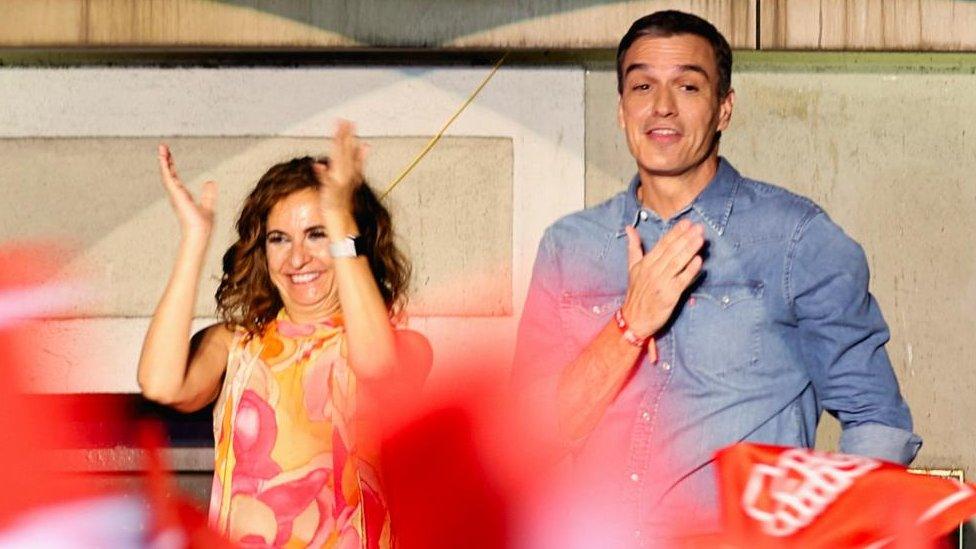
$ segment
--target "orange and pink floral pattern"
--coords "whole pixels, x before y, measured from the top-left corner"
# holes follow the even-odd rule
[[[216,453],[210,516],[212,526],[228,535],[232,541],[246,547],[302,547],[356,549],[393,547],[387,507],[380,492],[376,465],[357,450],[355,434],[356,379],[347,364],[344,353],[342,318],[338,315],[323,324],[303,325],[290,322],[283,309],[261,337],[248,338],[241,328],[235,335],[224,384],[214,410]]]

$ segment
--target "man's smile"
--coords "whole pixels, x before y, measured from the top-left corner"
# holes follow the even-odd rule
[[[682,133],[675,128],[669,127],[653,127],[646,131],[645,135],[657,142],[664,144],[668,144],[676,142],[681,139]]]

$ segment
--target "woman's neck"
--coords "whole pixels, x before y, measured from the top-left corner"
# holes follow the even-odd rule
[[[297,324],[317,324],[325,322],[341,311],[341,307],[337,298],[333,298],[325,302],[308,305],[285,305],[284,310],[290,321]]]

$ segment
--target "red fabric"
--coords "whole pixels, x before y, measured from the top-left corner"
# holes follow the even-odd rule
[[[724,525],[721,542],[736,547],[776,548],[781,547],[870,547],[933,547],[964,520],[976,513],[976,485],[938,477],[910,473],[902,466],[878,460],[802,449],[741,443],[717,452],[717,470]]]
[[[67,251],[45,244],[0,245],[0,350],[0,380],[0,429],[4,442],[0,460],[0,530],[12,525],[17,519],[30,512],[68,502],[90,499],[110,494],[97,485],[94,476],[64,472],[72,467],[58,450],[84,447],[83,434],[73,427],[73,418],[92,417],[115,420],[127,413],[111,403],[86,403],[83,407],[70,399],[38,399],[25,393],[25,380],[34,368],[44,370],[43,356],[33,347],[36,343],[30,318],[67,307],[70,294],[63,292],[69,282],[54,278],[61,259]],[[168,495],[176,492],[175,483],[167,474],[160,452],[164,437],[159,425],[144,425],[139,432],[148,457],[147,496],[151,507],[152,535],[167,531],[185,543],[168,546],[220,548],[232,546],[207,528],[206,516],[184,497]]]
[[[0,435],[3,441],[0,466],[0,530],[24,514],[45,506],[95,496],[100,493],[87,476],[63,474],[63,464],[53,450],[72,446],[70,422],[73,413],[81,413],[69,405],[51,400],[32,399],[24,393],[25,381],[32,368],[43,368],[39,355],[32,347],[34,340],[30,325],[22,315],[31,313],[23,309],[45,297],[45,285],[56,286],[60,283],[53,279],[62,251],[45,243],[19,245],[7,244],[0,246],[0,317],[0,419]],[[93,413],[111,417],[112,410],[87,410]]]
[[[467,549],[500,549],[514,546],[518,539],[517,519],[523,503],[538,492],[544,457],[532,432],[529,419],[518,414],[507,392],[507,380],[484,372],[497,371],[500,361],[472,359],[463,363],[464,374],[430,382],[426,390],[395,403],[385,401],[379,461],[394,534],[399,549],[430,549],[463,547]]]
[[[392,522],[399,547],[431,549],[455,547],[488,548],[507,547],[509,530],[507,512],[510,507],[505,491],[499,487],[479,452],[472,418],[468,411],[458,408],[431,411],[384,442],[381,464],[389,502]]]

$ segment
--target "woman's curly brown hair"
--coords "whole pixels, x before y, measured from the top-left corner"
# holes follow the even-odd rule
[[[316,161],[328,163],[327,159],[316,159],[306,156],[272,166],[261,178],[245,201],[236,225],[239,238],[223,255],[223,275],[215,295],[217,302],[217,312],[224,322],[242,327],[252,336],[260,335],[269,322],[273,319],[284,304],[269,275],[265,247],[267,218],[272,208],[278,201],[295,192],[307,189],[318,189],[320,185],[312,166]],[[411,268],[407,258],[396,246],[390,214],[367,184],[363,183],[355,190],[353,214],[361,235],[364,252],[380,292],[392,317],[402,311]]]

